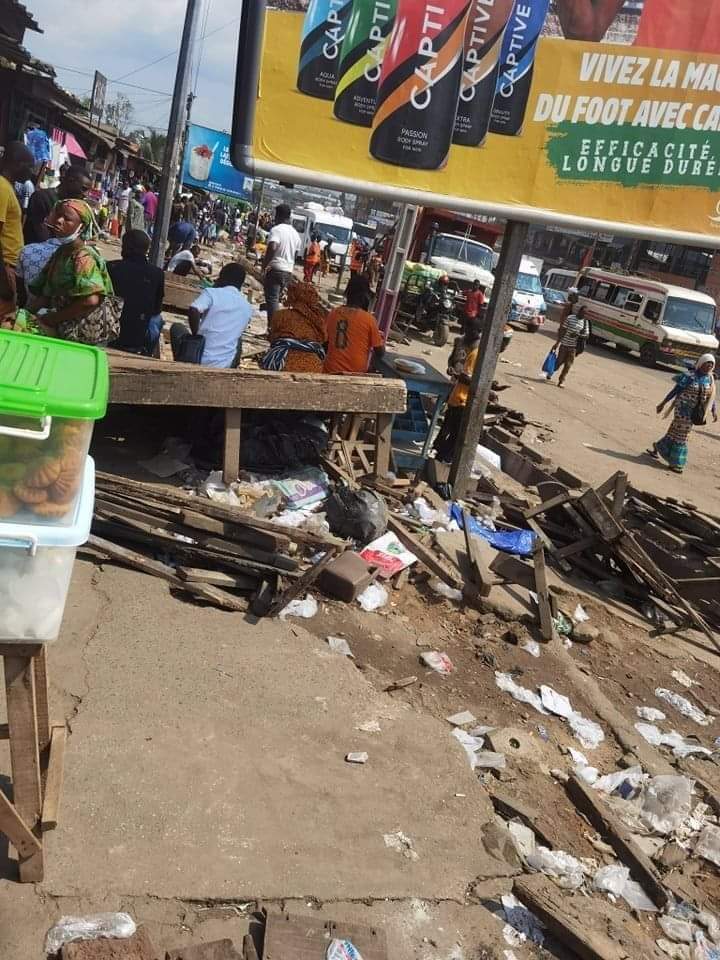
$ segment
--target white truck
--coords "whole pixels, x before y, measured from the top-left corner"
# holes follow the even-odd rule
[[[316,202],[308,202],[307,204],[294,210],[291,219],[292,224],[301,236],[302,243],[299,258],[303,258],[313,236],[318,234],[324,244],[331,241],[332,264],[339,265],[348,253],[353,229],[353,220],[345,215],[341,208],[327,208]]]
[[[489,295],[494,281],[493,268],[493,250],[488,246],[471,238],[445,233],[437,233],[431,241],[427,259],[427,264],[448,275],[451,280],[455,281],[462,292],[466,292],[476,279]]]

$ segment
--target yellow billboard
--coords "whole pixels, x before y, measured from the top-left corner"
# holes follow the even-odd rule
[[[720,247],[720,0],[505,0],[312,0],[306,9],[268,9],[262,21],[264,40],[257,103],[244,99],[239,85],[235,111],[255,112],[252,143],[239,144],[235,126],[236,161],[251,172],[324,182],[341,188],[543,222],[581,224],[612,232],[639,232]]]

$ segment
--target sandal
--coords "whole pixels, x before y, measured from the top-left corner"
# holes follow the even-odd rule
[[[654,444],[653,447],[646,450],[645,453],[651,457],[655,460],[659,460],[660,458],[659,454]]]
[[[669,466],[669,470],[674,473],[677,474],[682,475],[684,472],[683,468],[674,466]]]

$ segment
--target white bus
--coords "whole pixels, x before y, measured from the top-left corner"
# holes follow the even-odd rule
[[[319,234],[323,242],[332,241],[332,260],[333,264],[339,265],[348,253],[353,227],[353,220],[345,216],[340,208],[328,209],[317,203],[311,201],[304,206],[293,210],[291,220],[292,224],[301,236],[302,244],[299,256],[300,260],[304,257],[313,235]]]
[[[585,306],[592,342],[607,342],[616,344],[617,349],[624,352],[637,351],[645,365],[654,366],[661,361],[673,364],[687,365],[688,361],[695,362],[703,353],[716,351],[719,343],[715,335],[716,309],[714,300],[708,295],[652,279],[614,273],[596,268],[585,268],[578,276],[580,303]]]
[[[555,290],[567,293],[568,290],[577,283],[578,271],[555,268],[551,268],[544,273],[543,283],[543,287],[548,289]]]

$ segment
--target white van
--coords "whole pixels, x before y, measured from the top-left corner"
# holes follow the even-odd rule
[[[543,286],[548,289],[555,290],[566,293],[571,287],[576,285],[578,275],[577,271],[555,268],[550,268],[545,274]]]
[[[714,300],[707,295],[652,279],[613,273],[595,267],[581,270],[578,279],[580,303],[585,306],[592,342],[614,342],[619,351],[638,351],[643,362],[653,367],[660,361],[682,365],[695,361],[705,352],[715,352],[719,345],[715,335],[716,309]]]
[[[511,321],[524,324],[530,332],[536,332],[545,319],[546,307],[539,271],[532,259],[523,256],[516,282],[509,319]]]
[[[345,216],[341,208],[327,209],[318,203],[310,202],[304,206],[296,209],[292,212],[291,223],[301,236],[302,243],[299,258],[303,258],[313,235],[319,234],[323,242],[332,241],[332,263],[339,265],[348,252],[353,230],[353,220]]]

